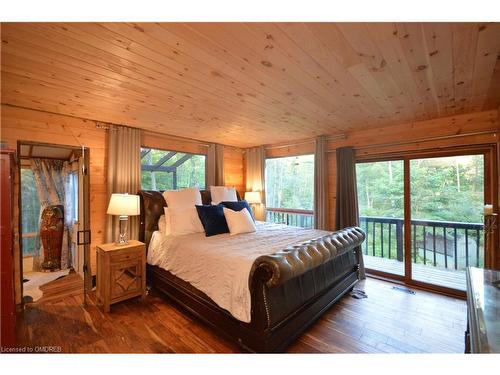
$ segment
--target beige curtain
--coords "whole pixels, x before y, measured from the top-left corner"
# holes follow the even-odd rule
[[[122,126],[111,126],[108,132],[107,175],[107,185],[108,203],[112,193],[123,193],[136,194],[140,190],[141,172],[140,158],[141,148],[141,130]],[[119,232],[119,221],[117,217],[107,214],[106,242],[112,242],[116,240]],[[133,216],[129,218],[127,234],[128,239],[138,239],[139,227],[139,216]]]
[[[327,141],[325,136],[316,137],[315,146],[315,157],[314,164],[315,168],[314,175],[314,212],[315,228],[324,230],[328,230],[328,199],[327,195],[328,189],[327,155],[326,149],[327,145]]]
[[[224,173],[224,146],[219,144],[213,143],[209,145],[206,162],[206,186],[207,190],[210,186],[225,186]]]
[[[71,213],[73,208],[71,199],[68,199],[67,189],[70,167],[69,162],[59,160],[31,158],[30,162],[34,177],[35,184],[40,204],[40,213],[39,224],[42,211],[49,206],[56,205],[63,205],[64,209],[64,229],[61,256],[61,269],[67,269],[71,263],[70,249],[72,230]],[[33,264],[33,270],[37,271],[41,270],[41,265],[43,261],[43,246],[40,239],[39,233],[36,234]]]
[[[246,150],[246,191],[260,191],[262,203],[259,205],[255,205],[255,218],[258,220],[265,221],[266,212],[265,211],[265,149],[264,146],[252,148]]]
[[[336,202],[336,231],[346,227],[359,226],[359,217],[357,193],[355,162],[355,153],[353,147],[345,147],[336,149],[337,173]],[[366,279],[363,258],[363,254],[359,246],[357,252],[360,269],[359,276],[362,279]]]

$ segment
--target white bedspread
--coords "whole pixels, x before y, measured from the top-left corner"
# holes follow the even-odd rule
[[[248,323],[251,319],[251,299],[249,287],[249,275],[254,261],[261,255],[270,254],[292,245],[298,245],[306,241],[325,235],[330,232],[299,228],[261,222],[257,222],[257,232],[232,236],[225,234],[208,237],[203,233],[198,233],[175,237],[165,236],[158,231],[154,232],[152,239],[149,246],[147,260],[149,264],[160,266],[180,278],[186,281],[207,295],[221,307],[229,311],[236,319]]]

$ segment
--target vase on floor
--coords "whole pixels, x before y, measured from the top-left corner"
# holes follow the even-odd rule
[[[42,271],[48,272],[53,271],[60,270],[61,266],[61,257],[64,227],[64,209],[62,205],[53,205],[47,207],[43,210],[41,219],[40,236],[42,242],[44,259],[41,265]]]

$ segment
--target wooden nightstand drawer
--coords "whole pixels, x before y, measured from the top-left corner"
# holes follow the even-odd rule
[[[141,259],[142,257],[142,251],[132,250],[133,251],[127,250],[129,251],[122,251],[124,252],[119,251],[111,253],[110,256],[110,261],[111,263],[115,263],[128,262],[126,261]]]
[[[131,240],[129,244],[120,246],[113,244],[105,244],[97,247],[97,283],[96,294],[99,302],[103,307],[106,312],[110,312],[110,305],[133,297],[140,296],[145,297],[146,277],[145,273],[146,269],[146,255],[145,246],[142,242]]]

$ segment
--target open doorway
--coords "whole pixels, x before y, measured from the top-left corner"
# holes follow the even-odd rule
[[[23,280],[22,295],[24,303],[42,302],[50,297],[52,291],[63,290],[69,294],[84,294],[84,281],[88,272],[85,236],[78,235],[85,233],[88,210],[88,189],[86,185],[88,178],[86,165],[88,156],[83,148],[20,141],[18,145],[20,186],[19,207],[19,224],[20,232],[21,266]]]

